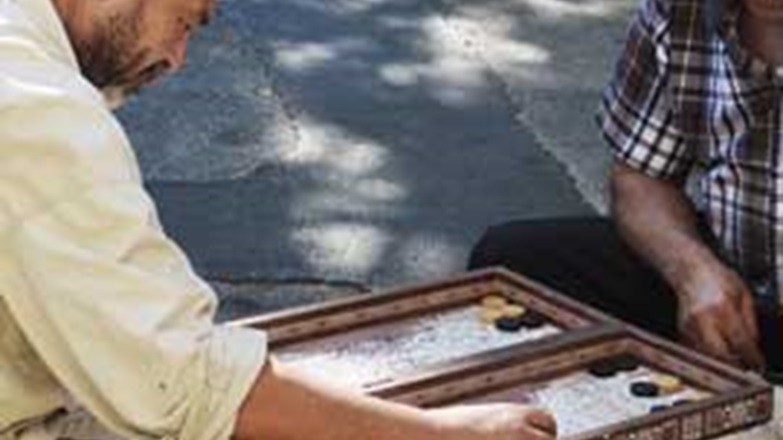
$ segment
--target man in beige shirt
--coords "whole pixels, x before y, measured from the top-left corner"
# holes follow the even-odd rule
[[[153,203],[144,192],[131,146],[108,107],[119,104],[124,96],[183,65],[189,34],[209,19],[214,0],[0,0],[0,439],[92,439],[109,435],[134,439],[223,440],[233,436],[238,439],[399,440],[551,440],[555,422],[545,413],[512,404],[425,411],[384,402],[315,382],[267,358],[264,333],[215,325],[216,296],[193,272],[185,256],[160,228]],[[99,425],[108,429],[102,434],[93,429]]]

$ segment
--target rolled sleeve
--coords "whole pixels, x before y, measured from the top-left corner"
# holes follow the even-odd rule
[[[157,228],[150,201],[138,186],[129,184],[90,190],[24,222],[6,237],[8,278],[12,287],[6,299],[23,332],[49,368],[74,397],[107,426],[130,438],[172,438],[192,440],[214,440],[230,438],[237,411],[265,362],[265,340],[263,334],[251,330],[216,326],[213,319],[217,301],[212,291],[192,273],[182,252]]]
[[[694,152],[676,125],[667,85],[667,50],[668,39],[667,28],[661,16],[660,5],[653,0],[647,0],[629,29],[625,46],[616,67],[614,77],[605,92],[598,116],[598,123],[605,138],[611,147],[616,160],[652,177],[683,181],[694,164]]]

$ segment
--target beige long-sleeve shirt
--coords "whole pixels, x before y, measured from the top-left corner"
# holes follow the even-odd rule
[[[136,160],[121,127],[108,109],[100,93],[81,77],[71,45],[50,0],[0,0],[0,437],[63,406],[67,398],[76,400],[106,425],[126,438],[147,439],[219,440],[229,438],[239,407],[265,362],[266,346],[263,333],[213,324],[217,300],[212,290],[194,274],[185,256],[160,228],[153,203],[143,189]]]

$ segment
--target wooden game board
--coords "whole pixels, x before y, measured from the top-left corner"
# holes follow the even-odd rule
[[[539,284],[501,269],[493,269],[468,274],[442,282],[241,320],[233,324],[262,328],[269,333],[271,351],[282,361],[385,398],[422,407],[433,407],[462,403],[511,401],[535,404],[553,411],[565,440],[700,440],[734,432],[770,421],[773,407],[772,388],[757,376],[741,372],[643,332],[575,302]],[[488,296],[501,296],[545,318],[546,324],[531,330],[504,333],[480,321],[480,301]],[[657,397],[634,397],[629,392],[630,385],[658,374],[678,377],[684,386],[675,393]],[[638,367],[603,378],[587,372],[591,366],[620,357],[634,359]]]
[[[384,398],[423,407],[434,407],[460,403],[478,403],[512,401],[537,405],[552,411],[558,421],[562,438],[573,440],[694,440],[716,437],[768,422],[772,413],[772,390],[756,377],[742,373],[640,333],[619,331],[583,340],[576,338],[555,343],[541,350],[515,349],[491,355],[480,361],[465,362],[376,388],[373,393]],[[636,379],[647,377],[652,372],[664,373],[678,376],[684,383],[682,391],[672,395],[650,398],[632,397],[627,386]],[[622,373],[610,379],[595,378],[586,371],[591,364],[617,355],[632,355],[641,361],[642,367],[631,373]],[[661,405],[667,408],[651,414],[651,408]],[[689,403],[674,405],[679,399],[688,399]]]

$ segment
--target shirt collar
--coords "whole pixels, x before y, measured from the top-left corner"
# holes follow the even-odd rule
[[[29,17],[30,22],[40,30],[43,36],[51,46],[52,50],[50,52],[53,57],[75,69],[80,70],[79,63],[63,23],[51,0],[10,0],[15,4]]]

